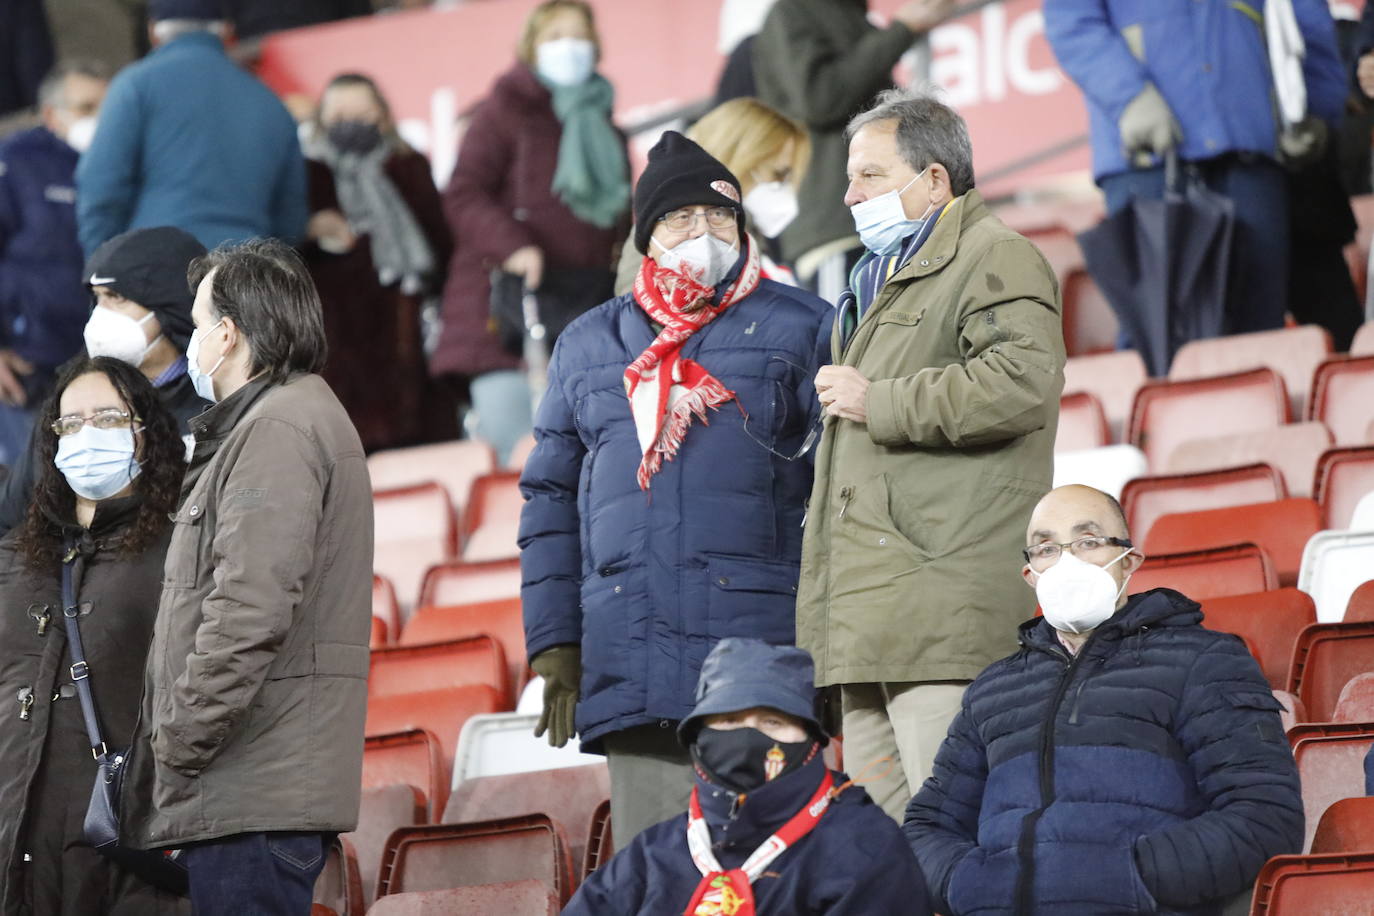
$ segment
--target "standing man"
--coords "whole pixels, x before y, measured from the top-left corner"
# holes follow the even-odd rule
[[[75,172],[79,155],[90,142],[97,112],[107,89],[108,71],[98,63],[70,63],[58,66],[44,78],[38,90],[42,124],[0,141],[0,464],[12,464],[27,445],[34,410],[53,383],[57,367],[80,350],[82,326],[90,298],[82,283],[82,252],[77,239]]]
[[[307,216],[305,168],[293,119],[278,99],[259,81],[238,67],[226,54],[222,38],[229,32],[220,0],[150,0],[149,13],[154,52],[121,72],[113,82],[96,137],[77,170],[80,239],[87,255],[110,237],[132,228],[172,224],[189,232],[208,248],[257,236],[275,236],[292,242],[303,237]]]
[[[333,836],[357,826],[368,666],[372,545],[371,490],[359,438],[338,401],[318,374],[326,356],[321,305],[305,266],[286,244],[271,240],[218,249],[192,265],[195,331],[186,358],[197,391],[216,404],[195,420],[196,443],[169,547],[140,729],[124,795],[130,841],[144,847],[181,847],[196,916],[248,913],[304,916],[310,912],[313,886]]]
[[[974,187],[971,147],[965,123],[952,109],[932,99],[891,91],[849,124],[849,187],[845,198],[867,251],[851,275],[851,285],[838,306],[832,340],[833,365],[819,370],[815,384],[826,418],[808,513],[797,608],[798,645],[813,653],[819,685],[841,685],[846,759],[856,773],[877,757],[891,757],[896,765],[866,788],[883,809],[899,821],[907,799],[927,774],[968,680],[1011,648],[1010,630],[1034,608],[1013,570],[1001,570],[996,559],[1020,548],[1019,535],[1037,498],[1049,489],[1064,357],[1059,294],[1051,269],[1035,247],[993,217]]]

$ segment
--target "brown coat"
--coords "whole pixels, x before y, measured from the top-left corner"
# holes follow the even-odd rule
[[[137,743],[122,800],[128,839],[145,846],[160,847],[259,831],[349,831],[356,825],[359,804],[370,625],[372,534],[371,492],[361,444],[337,399],[318,375],[296,375],[278,386],[255,380],[193,421],[196,446],[175,521],[147,673],[140,736],[152,744]]]

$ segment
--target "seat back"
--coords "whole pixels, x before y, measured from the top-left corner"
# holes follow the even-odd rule
[[[474,479],[496,469],[496,455],[487,443],[476,440],[456,440],[440,443],[374,452],[366,460],[374,489],[386,489],[409,486],[433,480],[443,485],[451,497],[454,511],[461,514]]]
[[[1336,444],[1344,446],[1369,443],[1367,432],[1374,417],[1374,356],[1355,357],[1336,357],[1323,362],[1317,369],[1314,375],[1310,418],[1324,422],[1332,432]]]
[[[585,881],[587,876],[610,860],[615,851],[610,811],[610,803],[608,799],[598,805],[592,816],[584,855],[581,880]]]
[[[1320,529],[1320,514],[1315,501],[1303,498],[1290,498],[1275,501],[1163,515],[1157,519],[1144,540],[1144,549],[1147,555],[1154,551],[1173,553],[1206,549],[1251,541],[1261,546],[1273,563],[1281,586],[1297,585],[1307,540]]]
[[[326,853],[325,863],[315,883],[313,901],[334,911],[339,916],[363,916],[366,906],[356,853],[352,844],[346,837],[336,837]]]
[[[1342,689],[1336,703],[1332,718],[1333,722],[1374,722],[1374,671],[1367,671],[1356,675],[1349,680]]]
[[[1293,327],[1194,340],[1185,343],[1175,355],[1168,374],[1170,380],[1193,379],[1238,372],[1258,367],[1268,367],[1280,373],[1289,392],[1293,416],[1302,416],[1314,369],[1333,352],[1330,333],[1316,324]]]
[[[1129,528],[1138,542],[1144,543],[1156,518],[1166,514],[1257,503],[1287,498],[1288,493],[1283,479],[1275,468],[1268,464],[1259,463],[1201,472],[1140,477],[1127,482],[1120,497]]]
[[[1132,411],[1128,441],[1144,450],[1153,472],[1158,472],[1167,466],[1167,460],[1180,443],[1202,435],[1213,436],[1281,426],[1289,420],[1287,393],[1281,377],[1271,369],[1262,368],[1234,374],[1191,380],[1149,382],[1138,391]]]
[[[365,739],[362,776],[362,785],[364,790],[402,784],[408,785],[418,790],[425,810],[424,822],[438,816],[447,798],[448,786],[441,742],[434,734],[424,729],[411,729],[397,732],[374,734]]]
[[[1250,916],[1367,916],[1373,911],[1369,905],[1374,898],[1374,852],[1298,856],[1288,855],[1274,857],[1265,864],[1257,878]]]
[[[1374,491],[1374,446],[1330,448],[1320,457],[1315,474],[1314,494],[1322,510],[1324,529],[1350,529],[1356,506],[1363,496]]]
[[[1148,378],[1146,368],[1138,353],[1132,349],[1115,352],[1068,357],[1064,367],[1065,384],[1063,393],[1090,392],[1097,397],[1103,408],[1110,430],[1110,441],[1123,441],[1136,393]]]
[[[1059,416],[1054,449],[1056,453],[1102,447],[1110,443],[1110,432],[1104,411],[1096,396],[1088,392],[1076,392],[1061,396]]]
[[[1374,723],[1340,724],[1300,724],[1289,731],[1288,736],[1293,750],[1301,784],[1306,825],[1306,831],[1303,849],[1308,851],[1323,813],[1334,803],[1341,799],[1365,794],[1364,758],[1374,740]]]
[[[1277,588],[1278,582],[1271,563],[1263,550],[1254,544],[1238,544],[1223,548],[1175,554],[1148,555],[1144,563],[1132,576],[1129,587],[1133,594],[1160,587],[1173,588],[1199,601],[1207,598],[1261,591]]]
[[[1126,484],[1147,472],[1147,463],[1142,452],[1132,445],[1117,444],[1079,451],[1057,452],[1054,456],[1054,469],[1053,486],[1058,487],[1071,484],[1077,484],[1089,486],[1119,498]]]
[[[472,636],[424,645],[395,646],[372,652],[368,688],[370,698],[480,684],[488,685],[499,692],[503,705],[513,705],[504,653],[499,643],[488,634]]]
[[[375,897],[377,874],[386,840],[396,828],[421,824],[428,821],[424,794],[412,785],[389,785],[363,788],[361,797],[357,828],[353,832],[343,835],[354,845],[361,882],[361,889],[365,903],[370,905]]]
[[[519,486],[520,471],[499,471],[484,475],[474,480],[467,506],[462,519],[462,558],[469,562],[515,558],[520,555],[516,540],[521,512],[524,502]]]
[[[1374,853],[1374,796],[1359,796],[1338,800],[1325,810],[1317,826],[1312,842],[1311,854],[1323,854],[1361,852]]]
[[[385,638],[382,645],[395,640],[401,631],[401,615],[394,586],[386,577],[373,574],[372,611],[374,618],[383,621]]]
[[[604,764],[605,757],[581,753],[578,742],[571,742],[560,747],[552,747],[543,736],[536,738],[533,733],[540,717],[538,712],[522,713],[517,712],[473,716],[467,720],[460,734],[452,781],[454,788],[470,779],[478,777]]]
[[[373,500],[375,527],[374,570],[389,579],[395,589],[402,620],[415,605],[417,592],[424,572],[433,565],[456,557],[457,526],[447,491],[439,484],[431,482],[408,487],[374,491]]]
[[[520,596],[521,584],[520,564],[518,559],[479,562],[453,561],[432,566],[425,573],[420,590],[418,606],[431,607],[467,604]]]
[[[421,607],[407,622],[400,635],[399,644],[416,645],[470,637],[485,634],[495,639],[501,647],[506,660],[512,696],[517,696],[524,683],[527,664],[521,603],[518,597],[492,601],[444,607]]]
[[[1245,637],[1254,645],[1265,676],[1274,689],[1287,689],[1289,682],[1289,667],[1298,636],[1306,626],[1316,622],[1315,605],[1307,594],[1291,587],[1241,595],[1209,597],[1201,601],[1204,627]]]
[[[1350,597],[1342,622],[1374,622],[1374,580],[1359,585]]]
[[[1171,474],[1233,467],[1261,462],[1270,464],[1280,472],[1289,494],[1293,496],[1310,496],[1314,472],[1320,457],[1332,444],[1332,436],[1323,423],[1313,421],[1225,435],[1193,439],[1180,443],[1168,460],[1166,471]]]
[[[1285,732],[1297,725],[1307,721],[1306,713],[1301,701],[1288,691],[1274,688],[1271,692],[1275,699],[1281,704],[1280,719]]]
[[[1360,585],[1374,577],[1374,531],[1321,531],[1310,537],[1303,554],[1302,565],[1299,575],[1298,587],[1312,595],[1316,604],[1319,623],[1341,621],[1353,594]]]
[[[1301,631],[1295,644],[1290,670],[1288,689],[1302,700],[1313,722],[1331,722],[1341,693],[1349,681],[1357,675],[1374,670],[1374,623],[1356,623],[1318,623],[1310,625]]]
[[[1349,353],[1353,356],[1374,355],[1374,321],[1365,321],[1357,331],[1352,342]]]
[[[368,916],[452,916],[456,914],[499,914],[503,916],[557,916],[560,906],[557,896],[542,880],[528,879],[523,881],[505,882],[439,890],[390,894],[379,898],[368,912]]]
[[[533,434],[529,433],[521,437],[512,448],[506,463],[506,468],[515,471],[521,471],[536,445],[536,440]]]

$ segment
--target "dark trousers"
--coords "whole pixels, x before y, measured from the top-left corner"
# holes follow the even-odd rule
[[[1284,322],[1289,286],[1290,238],[1288,186],[1285,172],[1277,163],[1264,158],[1229,155],[1185,164],[1208,188],[1229,198],[1234,203],[1234,227],[1223,333],[1236,333],[1281,328]],[[1116,213],[1135,197],[1160,200],[1164,193],[1164,170],[1161,166],[1148,169],[1138,169],[1102,178],[1099,183],[1105,196],[1108,213]]]
[[[189,874],[190,894],[195,916],[308,916],[311,910],[315,882],[325,863],[327,849],[333,837],[318,833],[274,832],[235,835],[187,847],[182,855]]]

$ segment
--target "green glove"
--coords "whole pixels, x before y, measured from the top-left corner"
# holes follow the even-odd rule
[[[1124,109],[1118,124],[1125,156],[1137,164],[1148,164],[1148,153],[1160,156],[1172,149],[1183,139],[1181,129],[1166,101],[1153,84],[1147,82],[1144,88]]]
[[[534,737],[541,737],[547,730],[549,745],[561,748],[575,732],[574,715],[579,696],[581,669],[579,645],[557,645],[540,653],[531,660],[530,667],[545,679],[543,709],[534,732]]]

